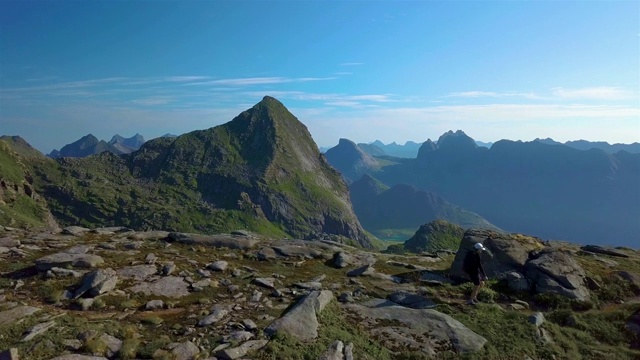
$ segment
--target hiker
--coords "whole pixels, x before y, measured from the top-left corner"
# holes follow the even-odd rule
[[[480,254],[487,249],[481,243],[476,243],[474,246],[474,250],[468,250],[463,261],[463,269],[468,275],[475,286],[467,303],[467,304],[474,305],[478,303],[477,296],[480,290],[484,285],[486,280],[488,279],[482,265]]]

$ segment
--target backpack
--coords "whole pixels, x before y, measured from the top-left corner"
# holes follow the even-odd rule
[[[472,269],[474,261],[471,257],[475,255],[472,251],[468,251],[463,259],[462,268],[464,272],[468,274],[472,273],[476,269]]]

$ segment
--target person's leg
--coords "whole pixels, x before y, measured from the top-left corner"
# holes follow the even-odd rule
[[[479,292],[485,284],[485,280],[481,280],[478,285],[474,288],[474,290],[472,294],[472,300],[477,302],[478,301],[477,296]]]
[[[474,285],[475,285],[467,302],[467,303],[472,304],[474,304],[476,300],[475,300],[480,288],[482,282],[478,274],[472,274],[470,277]]]

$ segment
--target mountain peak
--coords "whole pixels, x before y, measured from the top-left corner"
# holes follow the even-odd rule
[[[445,150],[459,150],[457,151],[472,150],[478,148],[478,146],[472,138],[465,134],[462,130],[458,130],[454,132],[450,130],[444,134],[438,139],[437,143],[438,149]]]

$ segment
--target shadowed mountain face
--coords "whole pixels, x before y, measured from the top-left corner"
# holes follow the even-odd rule
[[[128,155],[115,156],[109,153],[82,159],[61,159],[38,167],[35,172],[55,215],[65,223],[98,224],[123,224],[136,228],[177,229],[183,231],[215,232],[247,227],[253,230],[282,235],[289,234],[298,237],[313,237],[320,233],[342,235],[366,247],[372,246],[352,210],[346,185],[338,172],[329,166],[313,141],[306,127],[275,98],[265,97],[262,101],[226,124],[205,130],[194,131],[174,138],[163,137],[146,142],[140,150]]]
[[[463,207],[486,218],[504,230],[538,234],[545,238],[604,244],[610,243],[633,245],[640,240],[640,155],[621,152],[612,155],[600,150],[581,151],[566,146],[550,145],[535,141],[526,143],[501,140],[488,149],[476,146],[471,138],[460,132],[449,132],[439,139],[437,146],[427,141],[415,160],[387,167],[376,173],[376,177],[388,185],[409,184],[421,189],[430,190]]]
[[[94,135],[89,134],[74,142],[65,146],[60,150],[53,150],[48,156],[52,158],[67,157],[86,157],[108,151],[115,154],[128,154],[139,149],[145,141],[141,135],[137,134],[130,138],[125,138],[117,134],[113,136],[109,142],[97,139]]]
[[[412,141],[408,141],[403,145],[396,144],[395,142],[386,145],[380,141],[377,140],[370,144],[382,150],[385,154],[393,157],[404,158],[415,158],[419,149],[421,145]]]
[[[123,152],[119,149],[111,144],[96,138],[93,134],[89,134],[74,142],[64,146],[60,151],[54,150],[47,156],[54,158],[63,157],[70,157],[79,158],[102,153],[102,152],[107,151],[117,154],[122,154]]]
[[[350,183],[358,179],[364,174],[374,171],[380,167],[377,160],[370,155],[353,142],[347,139],[340,139],[339,144],[326,152],[325,155],[330,164],[335,168],[342,173],[346,180]]]
[[[117,149],[123,153],[130,153],[139,149],[143,145],[145,141],[141,134],[137,134],[130,138],[125,138],[117,134],[112,137],[112,138],[108,143],[113,146]]]
[[[351,198],[355,212],[364,228],[376,234],[378,230],[397,229],[411,229],[412,233],[420,226],[431,221],[442,219],[464,228],[485,228],[500,231],[497,227],[478,215],[453,204],[436,194],[418,189],[413,186],[401,184],[389,188],[383,184],[367,174],[350,186]]]
[[[640,143],[636,142],[631,144],[610,144],[606,142],[594,142],[583,140],[568,141],[563,144],[554,140],[550,138],[544,139],[535,139],[535,141],[551,145],[565,145],[572,148],[580,150],[584,150],[599,149],[604,151],[610,154],[614,154],[620,151],[624,151],[635,154],[640,153]]]

